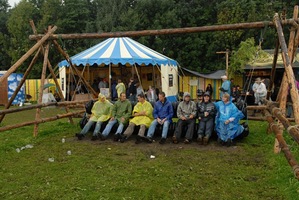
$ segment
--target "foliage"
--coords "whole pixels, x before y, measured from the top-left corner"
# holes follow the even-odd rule
[[[274,136],[266,133],[268,123],[249,121],[249,125],[251,132],[247,138],[233,147],[218,146],[214,139],[208,146],[200,146],[195,143],[189,145],[181,144],[175,145],[168,141],[164,146],[157,143],[147,144],[143,143],[138,145],[134,144],[134,135],[126,143],[116,143],[110,140],[91,142],[89,137],[79,142],[73,135],[79,131],[79,127],[68,123],[66,118],[59,120],[39,125],[39,135],[35,139],[32,135],[33,130],[32,126],[1,132],[0,137],[0,157],[1,165],[0,169],[1,199],[237,199],[297,199],[299,192],[299,182],[294,177],[292,170],[283,154],[273,154],[273,148]],[[35,109],[21,114],[9,114],[4,119],[4,124],[23,122],[25,117],[34,119]],[[294,156],[299,158],[298,146],[286,133],[285,137]],[[58,112],[63,114],[64,110],[51,108],[53,109],[42,109],[42,117],[53,116]],[[32,149],[24,149],[18,154],[15,149],[23,147],[29,144],[33,145]],[[54,158],[54,162],[49,162],[48,158]],[[156,159],[150,159],[150,155],[154,155]],[[66,142],[62,143],[62,138],[65,138]],[[66,154],[70,149],[71,155]],[[78,124],[78,119],[74,120]]]
[[[285,1],[275,0],[266,2],[261,0],[254,1],[238,0],[226,0],[222,1],[214,0],[182,0],[87,0],[23,0],[10,10],[7,6],[7,0],[0,0],[0,42],[1,46],[0,55],[0,68],[3,69],[14,63],[36,43],[28,40],[28,36],[33,33],[28,22],[32,19],[36,25],[38,33],[42,33],[51,25],[57,25],[58,29],[55,33],[66,33],[109,32],[157,29],[184,27],[194,27],[221,24],[228,24],[259,21],[272,21],[275,12],[285,11],[286,18],[292,17],[293,7],[297,2],[292,0]],[[223,50],[237,51],[241,42],[253,37],[256,43],[261,35],[259,30],[250,29],[242,30],[176,35],[149,36],[133,38],[140,42],[178,61],[181,66],[201,72],[208,72],[225,68],[225,56],[215,53]],[[73,55],[100,41],[98,40],[59,40],[60,44],[66,49],[69,55]],[[263,49],[273,49],[276,37],[275,29],[269,27],[264,35]],[[52,47],[49,56],[50,60],[53,66],[63,59]],[[32,76],[39,77],[43,60],[39,59],[34,69]],[[29,65],[30,58],[21,67],[20,72]],[[285,27],[285,35],[288,36],[288,27]]]

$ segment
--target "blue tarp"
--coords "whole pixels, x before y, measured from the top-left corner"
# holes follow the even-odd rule
[[[177,62],[176,61],[161,54],[133,40],[127,37],[123,37],[119,38],[110,38],[76,55],[71,57],[72,64],[78,65],[92,65],[96,64],[99,65],[103,64],[107,65],[112,64],[119,64],[119,63],[123,65],[128,64],[132,65],[136,64],[141,65],[143,64],[148,65],[150,64],[155,65],[167,64],[177,66]],[[58,63],[58,67],[69,66],[69,63],[65,60]]]

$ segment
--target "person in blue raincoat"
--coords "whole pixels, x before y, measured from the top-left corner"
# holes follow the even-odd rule
[[[220,97],[221,99],[224,93],[229,93],[227,94],[231,95],[231,83],[228,79],[226,75],[222,75],[224,76],[221,76],[221,78],[223,82],[220,88]]]
[[[242,112],[230,101],[230,96],[228,93],[224,93],[222,97],[222,101],[219,101],[215,103],[216,108],[217,112],[215,123],[216,123],[215,128],[216,131],[218,136],[218,142],[222,144],[226,144],[229,146],[233,144],[233,140],[237,138],[241,138],[247,136],[249,132],[248,127],[244,122],[243,125],[239,124],[239,120],[243,118],[244,118],[244,116]]]

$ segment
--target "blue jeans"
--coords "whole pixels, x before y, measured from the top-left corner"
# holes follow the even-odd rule
[[[111,119],[109,122],[106,126],[102,134],[104,137],[107,137],[109,134],[112,128],[117,122],[117,120],[115,119],[111,121]],[[121,134],[123,130],[124,126],[124,124],[123,123],[119,123],[118,128],[115,134]]]
[[[86,135],[86,134],[94,124],[95,122],[96,124],[96,126],[93,133],[93,136],[97,136],[99,131],[100,131],[101,127],[101,126],[103,122],[100,121],[96,122],[91,120],[90,119],[81,131],[80,134]]]
[[[156,127],[159,124],[156,118],[151,124],[148,131],[147,135],[148,137],[152,137],[154,134]],[[167,138],[168,130],[170,122],[167,120],[163,123],[162,138]]]

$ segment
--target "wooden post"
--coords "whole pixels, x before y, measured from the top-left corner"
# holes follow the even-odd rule
[[[39,89],[38,102],[39,104],[42,103],[43,89],[46,75],[46,71],[48,62],[47,63],[48,59],[49,47],[49,42],[46,46],[45,52],[44,55],[44,59],[42,72],[41,79],[41,84]],[[36,115],[35,119],[36,121],[40,120],[40,113],[41,109],[39,108],[38,107],[36,111]],[[37,136],[38,132],[38,126],[37,122],[34,126],[34,136]]]
[[[39,48],[50,36],[57,28],[57,26],[55,26],[45,35],[29,50],[12,66],[10,68],[4,75],[0,77],[0,84],[11,74],[22,64],[25,60]]]
[[[124,37],[135,37],[155,35],[164,35],[179,34],[183,34],[203,32],[217,31],[234,30],[246,29],[263,28],[266,26],[274,26],[274,23],[269,21],[263,21],[261,22],[253,22],[243,23],[231,24],[217,25],[197,27],[176,28],[168,29],[153,30],[131,31],[120,32],[100,33],[96,33],[74,34],[55,34],[50,36],[49,40],[66,39],[97,39],[101,38]],[[283,25],[295,25],[298,20],[291,19],[287,19],[282,22]],[[29,38],[31,40],[37,40],[43,37],[42,33],[37,35],[30,35]]]
[[[74,71],[76,75],[80,77],[85,85],[86,86],[87,86],[90,91],[91,91],[94,96],[95,97],[99,96],[98,95],[90,85],[80,73],[78,69],[75,67],[73,65],[68,54],[62,49],[56,40],[53,40],[53,42],[55,45],[55,46],[59,52],[63,55],[70,65],[70,66]]]
[[[52,79],[53,78],[56,85],[56,88],[58,88],[58,94],[61,100],[61,101],[65,101],[64,98],[62,91],[58,82],[54,71],[49,60],[47,62],[48,68],[50,72],[50,75],[52,75]],[[34,34],[37,34],[37,31],[34,23],[33,20],[30,20],[30,24],[32,28]],[[73,124],[74,123],[72,117],[69,118],[71,124]],[[69,112],[69,109],[66,107],[65,106],[66,112]],[[43,47],[42,50],[43,56],[45,53]]]
[[[287,75],[288,81],[290,88],[291,98],[292,96],[294,115],[296,124],[299,124],[299,98],[298,91],[295,84],[294,75],[292,68],[292,67],[288,53],[286,44],[283,33],[280,21],[279,20],[278,14],[276,13],[274,17],[274,23],[275,23],[279,39],[281,48],[282,50],[282,56],[284,59],[284,63],[285,71]]]
[[[20,90],[27,78],[27,77],[29,74],[36,61],[38,58],[40,51],[40,49],[43,47],[40,47],[36,53],[29,66],[24,74],[24,75],[21,80],[19,84],[15,90],[13,94],[9,100],[7,104],[6,104],[4,109],[9,109],[11,105],[17,94]],[[0,116],[0,123],[1,123],[5,116],[5,114],[4,114]]]
[[[276,44],[275,48],[273,61],[272,65],[270,81],[268,90],[272,91],[274,84],[276,69],[278,56],[280,44],[279,45],[279,40],[276,40]]]

